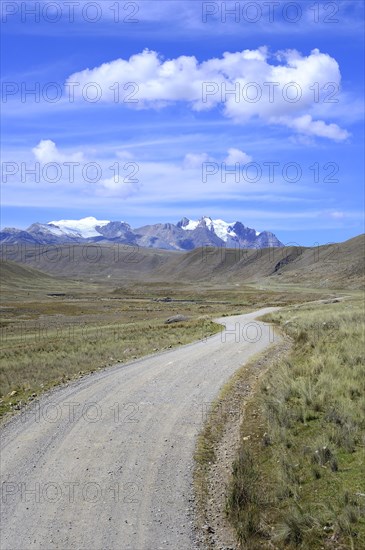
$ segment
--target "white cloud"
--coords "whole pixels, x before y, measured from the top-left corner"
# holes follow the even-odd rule
[[[326,137],[333,140],[338,141],[342,141],[348,138],[351,135],[345,130],[341,129],[338,125],[333,123],[327,124],[322,121],[313,121],[311,115],[304,115],[290,121],[288,119],[284,122],[286,125],[295,129],[301,134],[310,135],[321,137]]]
[[[120,159],[125,160],[129,160],[133,159],[133,155],[131,152],[124,150],[119,150],[121,151],[116,151],[116,156]]]
[[[53,181],[64,188],[69,187],[74,192],[79,192],[97,196],[127,198],[138,194],[141,187],[138,177],[139,166],[136,162],[114,163],[111,167],[111,161],[116,157],[122,160],[129,160],[134,157],[130,152],[119,149],[114,153],[115,157],[107,158],[95,158],[95,151],[92,160],[88,163],[82,152],[70,153],[66,154],[59,151],[55,143],[51,140],[41,140],[37,146],[32,149],[32,153],[41,164],[56,163],[60,165],[60,178]],[[47,186],[56,174],[42,171],[41,176],[41,182]],[[70,170],[63,164],[67,162],[73,162],[78,165]],[[106,177],[116,171],[116,164],[123,175],[115,173],[110,177]]]
[[[207,162],[211,162],[221,164],[221,161],[211,156],[206,153],[189,153],[185,155],[183,163],[183,168],[192,170],[196,169],[201,170],[203,164]],[[227,165],[234,165],[237,163],[244,165],[252,161],[254,159],[244,152],[236,148],[229,148],[226,156],[223,161]]]
[[[187,102],[194,111],[202,111],[220,107],[224,116],[241,125],[254,118],[265,124],[281,124],[301,134],[323,137],[339,141],[348,138],[348,132],[333,124],[329,124],[324,120],[314,120],[312,115],[327,117],[331,115],[325,102],[331,91],[333,99],[338,99],[341,77],[337,60],[315,48],[307,57],[295,50],[285,50],[271,57],[266,46],[254,50],[246,50],[235,52],[225,52],[221,58],[212,58],[200,63],[194,56],[185,56],[164,60],[155,51],[145,50],[126,59],[117,59],[94,68],[75,73],[68,78],[66,84],[66,93],[73,89],[75,96],[86,101],[97,94],[99,102],[116,103],[136,109],[161,108],[179,101]],[[334,112],[337,105],[333,104]]]
[[[55,143],[51,140],[41,140],[37,146],[32,149],[32,151],[38,161],[43,164],[51,163],[74,162],[80,162],[84,160],[83,153],[79,152],[70,154],[65,154],[60,152],[57,147]]]
[[[262,2],[250,9],[250,2],[247,3],[248,9],[244,9],[243,3],[235,2],[226,3],[183,0],[170,0],[166,1],[152,0],[145,2],[125,2],[125,0],[104,0],[100,3],[87,0],[78,0],[69,7],[60,2],[49,2],[49,0],[22,0],[21,5],[28,3],[34,11],[34,4],[59,4],[65,17],[56,25],[52,25],[30,28],[28,32],[69,35],[69,11],[75,14],[75,24],[79,31],[94,36],[111,35],[120,36],[120,25],[114,23],[124,21],[123,36],[127,37],[135,34],[135,24],[127,23],[134,19],[143,29],[143,36],[148,37],[154,35],[158,32],[160,37],[165,36],[176,38],[181,36],[185,38],[189,34],[204,36],[241,36],[243,27],[246,36],[255,36],[259,33],[290,35],[293,31],[293,26],[283,14],[283,6],[274,2]],[[363,3],[356,0],[338,0],[341,25],[336,25],[336,36],[348,36],[353,37],[355,33],[362,33]],[[295,33],[312,33],[314,27],[316,32],[328,30],[328,20],[336,19],[336,14],[331,18],[331,11],[316,19],[312,4],[306,0],[296,0],[295,4],[300,13],[299,20],[295,25]],[[100,23],[91,25],[87,18],[96,16],[95,6],[87,10],[90,4],[99,4]],[[52,17],[51,8],[43,11],[46,19]],[[225,11],[232,12],[222,19]],[[110,21],[115,24],[102,24]],[[20,11],[13,17],[19,17]],[[42,7],[38,10],[42,15]]]
[[[207,153],[196,154],[194,153],[187,153],[184,158],[183,165],[184,169],[197,169],[195,168],[201,169],[203,162],[207,162],[212,160]]]
[[[119,176],[113,176],[113,177],[101,180],[98,184],[97,190],[96,191],[98,195],[107,196],[117,196],[125,199],[135,195],[139,192],[141,186],[138,180],[136,179],[123,178]]]
[[[248,155],[244,152],[238,149],[233,148],[229,148],[231,149],[228,149],[228,154],[224,161],[227,165],[234,165],[237,163],[244,165],[252,161],[252,157]]]
[[[345,216],[344,212],[340,211],[332,211],[334,212],[330,212],[329,216],[333,219],[343,219]]]

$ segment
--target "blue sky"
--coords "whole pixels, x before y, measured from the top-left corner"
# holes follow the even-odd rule
[[[205,215],[230,221],[238,220],[258,230],[272,230],[281,241],[308,245],[345,240],[364,231],[363,98],[363,2],[349,0],[337,2],[202,2],[193,0],[69,2],[44,0],[36,2],[2,1],[2,80],[2,226],[28,227],[32,222],[87,217],[128,221],[133,227],[163,221],[175,222],[184,216],[195,219]],[[233,14],[223,12],[239,6]]]

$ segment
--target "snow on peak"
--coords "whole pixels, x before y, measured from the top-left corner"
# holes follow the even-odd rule
[[[99,220],[92,216],[83,218],[79,220],[61,220],[49,222],[42,227],[47,227],[47,230],[55,235],[60,236],[65,235],[80,238],[86,238],[100,237],[100,232],[95,228],[104,226],[112,222],[108,220]],[[185,231],[192,231],[200,227],[205,227],[212,232],[223,241],[226,242],[231,238],[237,238],[238,236],[234,230],[235,222],[228,223],[221,219],[213,219],[207,216],[203,216],[200,220],[191,220],[184,217],[177,225]],[[262,233],[256,231],[256,238]]]
[[[187,224],[182,226],[182,229],[185,230],[191,230],[189,231],[196,229],[199,223],[198,221],[189,220]]]
[[[215,234],[225,242],[227,241],[229,236],[235,237],[236,235],[232,228],[233,224],[234,226],[234,222],[232,223],[228,223],[220,219],[215,219],[217,220],[212,220],[212,224]]]
[[[196,229],[201,222],[204,222],[206,226],[210,231],[214,231],[215,234],[225,242],[227,242],[229,236],[235,237],[236,235],[232,228],[235,222],[228,223],[220,219],[213,219],[209,217],[203,217],[200,221],[192,220],[188,220],[188,223],[181,228],[189,231]]]
[[[207,229],[214,232],[213,221],[210,217],[205,217],[205,216],[198,221],[199,225],[204,225],[208,228]]]
[[[89,238],[93,237],[100,236],[100,234],[96,229],[97,226],[104,226],[111,222],[108,220],[98,220],[94,217],[88,217],[78,220],[64,220],[54,221],[48,222],[47,226],[57,226],[49,229],[56,234],[59,234],[59,230],[68,235],[77,236],[84,238]]]

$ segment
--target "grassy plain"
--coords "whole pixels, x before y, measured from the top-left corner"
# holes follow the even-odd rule
[[[247,404],[240,445],[226,501],[227,516],[235,528],[242,549],[359,549],[365,547],[365,436],[364,305],[362,292],[354,290],[336,291],[268,281],[253,285],[230,283],[215,285],[210,284],[109,281],[97,282],[57,278],[17,264],[6,263],[2,265],[3,278],[1,292],[1,382],[0,411],[2,415],[15,410],[47,389],[102,368],[207,337],[221,328],[212,321],[215,317],[242,313],[267,306],[285,306],[265,319],[278,325],[294,341],[291,354],[270,368],[262,383],[261,388]],[[199,444],[197,456],[201,466],[215,460],[214,449],[224,431],[224,424],[230,419],[217,416],[208,422]],[[224,399],[237,390],[240,379],[239,371],[222,393]],[[188,321],[165,325],[165,319],[177,314],[187,315]]]
[[[279,305],[298,302],[297,291],[263,290],[248,286],[228,285],[221,287],[174,283],[124,283],[121,287],[110,281],[94,283],[87,281],[55,278],[28,267],[6,261],[2,264],[1,307],[0,414],[16,409],[46,389],[90,372],[118,363],[123,363],[153,352],[160,351],[206,337],[221,329],[211,320],[218,316],[239,313],[267,305]],[[188,316],[188,322],[165,324],[166,319],[177,314]],[[316,293],[307,293],[301,299],[316,298]]]
[[[250,550],[270,548],[281,549],[365,549],[365,384],[364,356],[365,344],[364,303],[360,294],[357,299],[317,304],[304,304],[283,309],[265,318],[280,326],[294,341],[292,352],[269,370],[261,385],[261,389],[248,404],[241,430],[242,436],[238,455],[233,467],[232,482],[227,495],[227,515],[235,527],[241,548]]]

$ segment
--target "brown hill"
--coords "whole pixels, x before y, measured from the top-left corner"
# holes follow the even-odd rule
[[[36,247],[28,246],[26,252],[14,249],[11,259],[48,273],[68,278],[96,281],[110,281],[111,284],[141,282],[166,282],[208,283],[216,285],[247,283],[281,283],[304,286],[357,289],[365,287],[364,265],[365,235],[361,235],[342,243],[313,247],[290,247],[247,250],[205,247],[185,253],[164,250],[148,249],[123,245],[78,245],[55,247]],[[29,276],[34,278],[34,274],[29,270]],[[22,278],[27,277],[23,271]]]
[[[249,250],[221,249],[206,248],[196,250],[170,260],[163,270],[164,276],[176,280],[204,280],[219,283],[261,282],[270,280],[274,282],[310,286],[336,288],[363,288],[365,283],[364,270],[365,263],[364,256],[365,234],[342,243],[313,247],[291,247]]]

